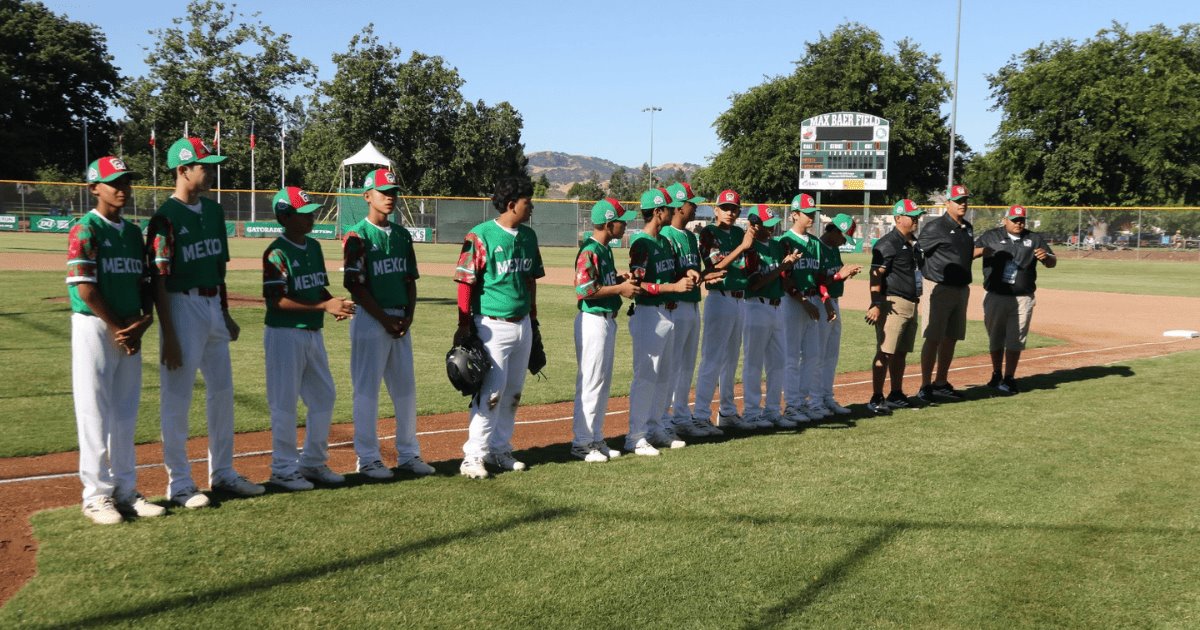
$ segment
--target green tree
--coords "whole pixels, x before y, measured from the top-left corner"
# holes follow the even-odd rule
[[[544,172],[542,173],[537,180],[533,181],[534,198],[541,199],[545,199],[551,187],[551,184]]]
[[[607,197],[608,195],[602,186],[599,180],[599,175],[594,171],[589,172],[589,179],[584,182],[577,182],[571,185],[567,192],[567,197],[581,201],[595,201]]]
[[[775,77],[732,98],[731,107],[717,118],[715,125],[721,147],[704,176],[707,187],[718,189],[735,188],[744,198],[778,202],[790,200],[795,193],[800,157],[800,122],[817,114],[839,111],[857,111],[881,116],[891,122],[889,166],[889,195],[919,197],[945,186],[945,168],[950,132],[940,108],[949,98],[949,84],[938,68],[939,56],[925,53],[910,39],[900,39],[893,54],[886,53],[880,34],[860,24],[843,24],[827,36],[805,45],[805,53],[791,75]],[[861,202],[861,193],[826,193],[825,202]],[[970,149],[960,138],[957,142],[960,160]]]
[[[528,177],[520,136],[523,123],[519,114],[507,101],[490,106],[482,102],[465,102],[460,91],[463,79],[443,58],[414,52],[405,61],[399,48],[379,41],[372,24],[351,38],[347,51],[332,55],[337,69],[332,80],[320,84],[311,101],[309,122],[294,159],[310,181],[332,182],[341,159],[360,149],[368,140],[395,162],[394,168],[404,192],[432,195],[488,195],[500,177]]]
[[[122,82],[108,52],[105,36],[93,25],[73,21],[52,12],[39,2],[0,0],[0,95],[0,176],[7,178],[32,178],[41,167],[53,167],[70,175],[70,181],[80,181],[85,165],[83,150],[83,122],[88,121],[89,160],[110,152],[116,127],[106,113]]]
[[[1159,25],[1142,32],[1132,32],[1116,23],[1081,44],[1067,39],[1044,44],[1021,53],[989,78],[993,98],[1003,117],[995,138],[997,159],[1016,193],[1031,204],[1076,206],[1200,205],[1200,116],[1200,25],[1186,24],[1175,30]],[[1097,212],[1086,216],[1100,238],[1110,226],[1136,221],[1136,212]]]
[[[290,50],[290,34],[276,34],[268,24],[235,11],[217,0],[194,0],[188,3],[184,17],[173,19],[173,26],[153,32],[158,38],[146,58],[148,74],[131,82],[120,100],[129,119],[124,126],[126,145],[135,148],[127,161],[149,175],[150,148],[147,141],[153,128],[162,149],[181,137],[186,123],[189,133],[212,145],[217,123],[222,123],[221,153],[231,157],[222,164],[222,187],[249,187],[250,157],[249,136],[252,122],[258,140],[256,153],[258,187],[272,188],[277,180],[275,174],[280,158],[280,134],[286,124],[288,152],[304,119],[302,103],[287,92],[298,87],[311,87],[315,81],[315,68],[309,60],[296,57]],[[296,169],[289,168],[288,181],[306,185],[296,180]],[[165,169],[165,159],[160,155],[160,170]]]
[[[630,177],[629,173],[625,167],[619,167],[614,170],[609,179],[608,184],[608,196],[614,197],[620,201],[631,201],[639,198],[642,189],[634,179]]]

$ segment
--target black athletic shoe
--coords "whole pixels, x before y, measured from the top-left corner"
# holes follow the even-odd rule
[[[888,404],[886,399],[881,395],[877,395],[872,397],[867,406],[867,410],[877,415],[891,415],[892,411]]]
[[[1020,392],[1014,377],[1005,377],[1002,381],[998,388],[999,391],[1009,395],[1014,395]]]
[[[916,407],[903,392],[893,391],[886,397],[885,401],[888,406],[893,409],[907,409]]]
[[[987,384],[987,387],[995,389],[999,388],[1002,381],[1002,377],[1000,372],[993,372],[991,377]]]
[[[916,399],[927,405],[931,405],[935,404],[933,388],[932,386],[924,386],[919,389],[916,395]]]
[[[956,401],[963,400],[965,397],[961,392],[957,390],[949,383],[946,383],[942,385],[932,385],[932,393],[937,396]]]

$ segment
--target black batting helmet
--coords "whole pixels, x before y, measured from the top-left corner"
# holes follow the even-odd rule
[[[473,335],[460,345],[453,346],[446,355],[446,369],[448,378],[455,389],[465,396],[475,396],[481,390],[485,376],[491,367],[481,340]]]

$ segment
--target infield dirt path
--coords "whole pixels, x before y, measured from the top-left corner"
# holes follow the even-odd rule
[[[1068,341],[1066,346],[1029,350],[1022,357],[1020,375],[1046,374],[1200,348],[1200,340],[1165,339],[1161,332],[1177,328],[1200,329],[1200,298],[1141,296],[1049,290],[1038,291],[1038,304],[1032,324],[1033,331]],[[28,518],[38,510],[79,504],[80,485],[76,475],[78,453],[69,452],[33,457],[0,459],[0,604],[6,601],[35,573],[37,545]],[[418,418],[423,455],[443,475],[455,475],[467,424],[466,411]],[[514,439],[517,450],[569,443],[571,435],[571,402],[521,407]],[[237,470],[252,480],[263,480],[269,476],[271,439],[269,432],[239,433],[236,438]],[[166,485],[159,444],[138,445],[138,464],[150,466],[139,470],[139,486],[146,492],[157,495]],[[837,381],[838,398],[845,404],[855,403],[852,419],[865,416],[862,405],[870,396],[869,371],[840,374]],[[352,471],[356,463],[350,441],[353,427],[348,423],[334,425],[331,432],[330,466],[339,471]],[[990,375],[990,364],[984,356],[956,359],[951,380],[961,389],[982,385]],[[0,254],[0,269],[61,270],[62,256],[46,254]],[[611,399],[606,435],[611,438],[623,435],[628,401],[623,397]],[[869,301],[864,280],[852,280],[841,305],[846,309],[863,310]],[[573,269],[549,268],[544,283],[570,285],[573,281]],[[453,264],[422,264],[423,277],[452,276]],[[982,319],[982,288],[972,289],[969,318]],[[199,438],[189,441],[189,455],[196,460],[206,457],[206,439]],[[261,263],[252,259],[234,259],[232,269],[257,269]],[[379,423],[380,436],[392,436],[395,422],[385,419]],[[194,474],[198,480],[205,476],[204,461],[194,464]],[[383,439],[386,459],[394,461],[395,453]],[[865,325],[852,318],[845,325]],[[616,391],[624,391],[625,384],[617,384]],[[910,379],[917,369],[909,367]]]

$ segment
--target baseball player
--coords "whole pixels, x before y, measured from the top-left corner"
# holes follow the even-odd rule
[[[668,364],[673,366],[670,386],[671,396],[663,417],[663,427],[670,423],[677,435],[687,437],[720,436],[723,432],[710,422],[693,418],[689,405],[692,382],[695,371],[700,329],[700,290],[698,286],[689,291],[678,295],[678,306],[673,313],[674,331],[674,342],[668,350]],[[670,225],[663,225],[659,233],[669,241],[675,252],[681,269],[699,283],[701,269],[698,238],[686,227],[694,219],[698,204],[706,202],[705,198],[695,194],[688,183],[678,182],[666,188],[671,200],[669,205],[674,209]],[[717,280],[726,273],[722,270],[709,273],[705,277],[710,280]]]
[[[270,412],[273,447],[270,483],[289,490],[310,490],[315,482],[326,484],[342,483],[345,479],[327,466],[328,437],[335,398],[335,388],[329,369],[322,331],[325,313],[342,320],[354,314],[354,304],[332,296],[327,289],[329,283],[320,243],[306,236],[312,231],[315,211],[322,206],[312,202],[306,192],[297,187],[287,187],[277,192],[273,199],[274,214],[285,231],[267,247],[263,255],[263,293],[266,304],[264,340],[267,400]],[[307,408],[305,442],[302,454],[297,451],[297,400],[302,398]]]
[[[353,407],[354,439],[358,471],[371,479],[391,479],[394,472],[382,462],[377,431],[379,393],[381,381],[386,383],[396,419],[395,440],[398,468],[422,476],[436,471],[422,460],[416,434],[416,398],[411,329],[416,305],[418,270],[411,234],[402,226],[392,221],[398,190],[395,173],[384,168],[367,173],[364,184],[368,215],[346,231],[343,237],[344,283],[358,308],[365,312],[352,319],[350,325],[351,353],[351,377],[354,389]]]
[[[801,193],[795,196],[790,205],[791,227],[779,239],[788,255],[797,251],[801,256],[784,271],[784,287],[789,299],[784,300],[785,356],[784,394],[786,401],[785,417],[794,422],[803,423],[827,417],[831,413],[825,408],[820,383],[820,364],[823,353],[820,328],[825,325],[826,317],[820,311],[821,299],[818,280],[823,263],[819,240],[808,233],[819,211],[810,195]]]
[[[854,219],[846,214],[838,214],[827,224],[821,239],[823,265],[819,287],[825,304],[828,325],[819,328],[823,337],[820,345],[823,349],[820,365],[819,382],[825,408],[835,414],[850,414],[850,409],[840,405],[834,396],[833,388],[840,352],[840,344],[842,333],[842,321],[838,299],[844,294],[844,282],[861,272],[862,265],[843,265],[840,249],[855,232],[856,226]]]
[[[923,251],[915,236],[919,219],[924,212],[910,199],[902,199],[893,206],[894,229],[876,241],[872,251],[870,284],[871,304],[866,313],[865,320],[876,328],[877,349],[872,368],[873,395],[867,406],[868,410],[879,415],[890,415],[893,408],[903,408],[911,406],[903,392],[903,384],[906,356],[913,348],[917,330],[917,305],[921,298],[923,281],[920,266]],[[892,389],[886,400],[883,394],[884,378],[890,374]]]
[[[922,384],[916,396],[922,401],[932,404],[935,396],[952,400],[961,400],[964,396],[948,382],[948,374],[957,342],[966,336],[966,314],[972,277],[971,267],[973,258],[981,254],[976,252],[973,226],[965,219],[970,195],[965,186],[955,185],[946,190],[946,209],[944,214],[927,222],[920,232],[919,239],[924,257],[921,270],[926,283],[924,299],[920,303],[923,344],[921,350],[921,366]]]
[[[975,242],[976,247],[982,249],[985,296],[983,304],[985,326],[988,332],[993,373],[988,385],[1004,394],[1012,395],[1019,392],[1015,377],[1016,368],[1025,345],[1035,304],[1037,266],[1039,262],[1047,268],[1054,268],[1058,261],[1048,242],[1039,234],[1026,229],[1027,210],[1019,205],[1012,205],[1005,214],[1003,226],[984,232]]]
[[[472,400],[468,439],[463,448],[465,457],[460,467],[461,474],[471,478],[487,478],[486,462],[506,471],[525,471],[526,465],[512,456],[512,437],[516,411],[520,400],[532,344],[533,322],[536,318],[536,279],[545,275],[535,232],[525,224],[533,214],[532,186],[528,179],[507,179],[498,185],[492,197],[493,206],[500,214],[496,219],[479,224],[466,235],[454,277],[458,284],[459,327],[455,335],[456,345],[466,339],[474,327],[485,347],[490,361],[490,367],[479,394]]]
[[[752,225],[746,231],[734,224],[741,211],[740,196],[736,191],[727,189],[718,194],[714,223],[706,226],[701,230],[699,250],[705,273],[724,270],[727,274],[709,285],[703,315],[701,358],[697,377],[693,415],[701,422],[710,423],[712,399],[716,388],[720,388],[718,427],[757,428],[744,423],[736,408],[733,389],[742,335],[744,297],[747,284],[745,272],[745,253],[751,250],[758,228]]]
[[[659,455],[658,448],[683,448],[687,443],[677,437],[673,429],[662,422],[663,411],[669,398],[672,370],[668,362],[669,349],[673,346],[673,316],[678,307],[677,296],[694,288],[695,280],[679,268],[677,256],[670,243],[659,231],[669,222],[673,212],[667,190],[659,188],[645,191],[641,196],[640,205],[644,222],[643,232],[630,242],[630,274],[644,292],[634,297],[629,326],[633,349],[633,376],[630,388],[629,430],[626,437],[625,449],[644,456]]]
[[[782,271],[801,257],[797,249],[785,255],[783,243],[771,237],[781,220],[768,205],[756,205],[748,215],[749,224],[758,228],[752,250],[746,255],[746,271],[748,284],[744,309],[743,342],[743,382],[744,404],[742,424],[756,428],[794,428],[798,425],[784,415],[780,410],[784,359],[784,322],[781,306],[783,295]],[[765,364],[766,373],[766,400],[764,409],[762,379]]]
[[[605,462],[620,455],[620,451],[609,448],[604,440],[604,423],[610,393],[617,328],[616,319],[622,299],[643,295],[644,291],[628,274],[618,274],[609,243],[624,236],[627,223],[637,217],[635,212],[625,210],[616,199],[608,198],[596,202],[591,211],[593,233],[584,242],[577,253],[575,283],[578,313],[573,327],[578,368],[574,404],[572,455],[591,463]]]
[[[146,501],[136,488],[134,437],[141,390],[141,343],[143,334],[153,322],[147,271],[143,261],[144,245],[139,227],[123,220],[120,212],[131,195],[131,181],[135,176],[118,157],[106,156],[89,164],[87,175],[88,190],[95,198],[95,208],[80,219],[69,231],[66,281],[71,307],[72,386],[80,453],[80,479],[83,486],[82,513],[96,524],[114,524],[123,521],[123,515],[145,517],[162,516],[164,507]]]
[[[168,150],[167,165],[175,173],[175,191],[151,218],[147,233],[147,258],[154,270],[153,293],[161,331],[160,408],[164,464],[168,474],[168,495],[173,502],[190,509],[209,506],[209,498],[198,490],[193,480],[187,454],[188,416],[197,368],[205,376],[208,439],[209,479],[211,488],[242,496],[261,495],[266,489],[243,478],[233,469],[233,389],[229,343],[237,339],[241,330],[229,314],[225,281],[226,265],[229,259],[224,211],[218,203],[200,195],[210,189],[215,165],[227,158],[213,155],[198,137],[178,139]]]

